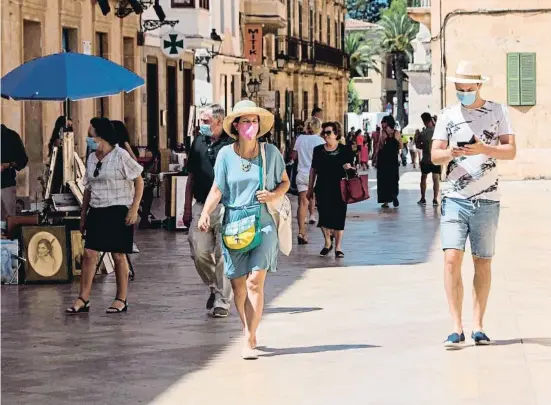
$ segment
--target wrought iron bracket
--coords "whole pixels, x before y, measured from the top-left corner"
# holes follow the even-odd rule
[[[167,20],[163,21],[155,20],[143,20],[141,25],[142,31],[143,32],[153,31],[158,29],[163,26],[170,25],[173,29],[179,22],[179,20]]]

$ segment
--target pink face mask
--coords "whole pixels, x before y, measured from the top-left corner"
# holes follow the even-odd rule
[[[259,124],[257,123],[242,123],[240,126],[238,131],[240,136],[246,139],[251,140],[258,134]]]

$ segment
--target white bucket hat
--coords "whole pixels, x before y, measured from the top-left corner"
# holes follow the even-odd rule
[[[483,76],[472,61],[461,60],[457,66],[456,71],[454,76],[447,76],[447,80],[455,83],[468,84],[472,84],[485,83],[490,79],[486,76]]]
[[[244,115],[258,115],[260,119],[260,125],[259,132],[257,136],[258,137],[262,136],[269,132],[274,124],[274,115],[267,110],[259,107],[252,101],[248,100],[243,100],[235,104],[232,112],[227,115],[223,122],[224,131],[233,138],[236,139],[236,136],[231,132],[232,124],[235,119]]]

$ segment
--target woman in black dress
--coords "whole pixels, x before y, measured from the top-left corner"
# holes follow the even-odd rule
[[[400,132],[395,129],[396,124],[394,118],[390,115],[383,117],[381,124],[380,147],[377,157],[378,164],[377,169],[377,186],[378,202],[382,204],[382,208],[388,208],[391,201],[394,207],[399,207],[399,202],[398,198],[399,190],[399,164],[398,159],[402,146],[402,142]]]
[[[99,251],[112,253],[115,269],[117,292],[113,302],[106,312],[110,314],[116,314],[127,311],[128,276],[129,270],[126,254],[133,253],[133,226],[137,220],[139,203],[143,192],[142,166],[131,157],[127,151],[118,146],[118,138],[112,123],[106,118],[93,118],[90,122],[89,134],[99,146],[96,151],[88,156],[86,174],[83,182],[85,187],[81,212],[80,228],[85,240],[79,295],[71,307],[66,310],[67,314],[87,313],[90,309],[89,300]]]
[[[341,244],[343,238],[347,208],[347,204],[341,199],[340,182],[346,175],[346,170],[351,170],[354,157],[349,147],[339,142],[342,137],[339,125],[333,121],[322,124],[322,133],[327,143],[314,148],[307,198],[311,198],[315,191],[319,216],[318,225],[321,229],[325,240],[324,248],[320,252],[320,256],[326,256],[333,248],[331,233],[335,238],[335,258],[344,258]]]

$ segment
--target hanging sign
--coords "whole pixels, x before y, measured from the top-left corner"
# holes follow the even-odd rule
[[[258,24],[251,24],[245,26],[244,51],[244,57],[249,60],[250,65],[255,66],[262,66],[263,46],[263,36],[262,25]]]
[[[161,47],[163,54],[169,58],[178,58],[184,50],[184,34],[174,30],[172,30],[164,34],[161,38]]]

